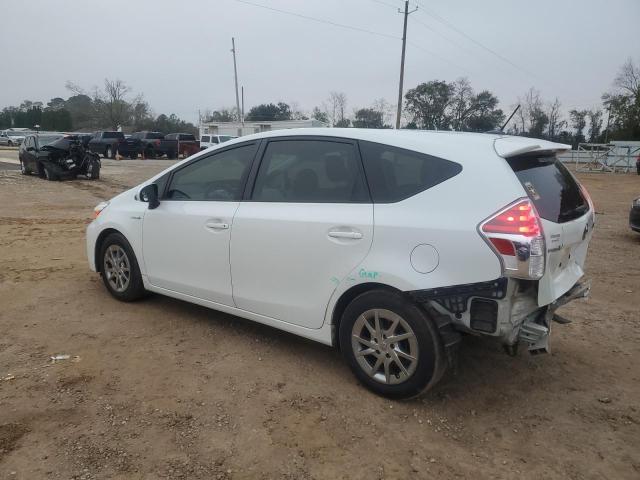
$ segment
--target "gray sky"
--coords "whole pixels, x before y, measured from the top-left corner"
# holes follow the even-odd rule
[[[230,0],[115,0],[101,1],[71,0],[1,0],[0,45],[4,46],[0,67],[0,107],[16,105],[25,99],[47,101],[54,96],[69,97],[64,83],[69,80],[88,89],[102,85],[105,77],[122,79],[149,102],[156,113],[175,113],[189,121],[197,121],[197,111],[234,105],[233,68],[230,44],[233,35],[237,41],[239,82],[245,86],[246,107],[265,102],[297,102],[301,110],[310,110],[324,100],[332,89],[347,93],[349,113],[355,108],[369,106],[379,97],[396,104],[403,18],[392,7],[405,4],[399,0],[250,0],[254,3],[397,37],[389,38],[307,20]],[[505,111],[531,86],[537,87],[547,101],[558,95],[565,109],[598,107],[601,93],[609,89],[618,69],[629,56],[640,60],[640,0],[419,0],[420,9],[409,18],[405,90],[432,79],[452,80],[466,75],[476,90],[489,89],[498,96]],[[436,19],[444,20],[517,66],[505,62]]]

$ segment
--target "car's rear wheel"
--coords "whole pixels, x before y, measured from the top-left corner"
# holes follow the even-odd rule
[[[103,281],[112,296],[122,301],[133,301],[143,297],[145,293],[142,278],[136,258],[130,245],[123,235],[119,233],[113,233],[108,235],[102,243],[100,250],[99,256],[101,263],[101,272]]]
[[[13,146],[13,142],[9,140],[8,142],[8,146]]]
[[[347,362],[358,379],[368,388],[378,394],[391,398],[408,398],[416,396],[431,388],[441,377],[444,370],[444,358],[442,342],[434,324],[424,311],[397,293],[384,290],[373,290],[362,294],[354,299],[346,308],[340,323],[339,333],[340,347]]]
[[[110,146],[108,146],[105,152],[105,157],[110,159],[114,159],[115,157],[115,153],[114,149]]]

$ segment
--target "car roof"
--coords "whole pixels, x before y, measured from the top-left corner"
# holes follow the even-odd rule
[[[444,131],[414,130],[340,128],[298,128],[274,130],[240,137],[225,143],[226,145],[254,139],[300,136],[322,136],[367,141],[405,148],[445,158],[454,157],[458,158],[463,157],[471,161],[475,156],[482,157],[486,153],[497,154],[505,158],[523,153],[548,151],[553,152],[568,150],[571,146],[528,137],[513,136],[502,134]]]

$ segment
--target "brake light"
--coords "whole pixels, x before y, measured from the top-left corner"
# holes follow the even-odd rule
[[[522,199],[508,206],[492,216],[480,225],[479,231],[491,245],[501,260],[504,275],[520,278],[536,280],[544,276],[546,247],[540,219],[533,205],[529,199]]]
[[[155,144],[158,145],[162,144],[161,143],[161,142],[158,138],[156,141],[155,139]]]
[[[537,216],[532,204],[529,200],[524,200],[510,207],[494,216],[487,222],[482,227],[483,232],[490,233],[516,234],[523,235],[527,237],[534,237],[539,235],[541,231]]]

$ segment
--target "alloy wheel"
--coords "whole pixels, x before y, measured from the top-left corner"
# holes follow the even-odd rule
[[[417,338],[415,333],[408,323],[399,315],[389,310],[383,309],[372,309],[364,312],[356,320],[352,329],[352,350],[358,364],[368,376],[381,383],[391,385],[396,385],[402,383],[410,378],[417,368],[419,355]]]
[[[119,293],[126,291],[130,283],[131,273],[130,263],[127,255],[123,248],[116,244],[111,244],[106,250],[104,256],[104,274],[106,278],[113,290]]]

